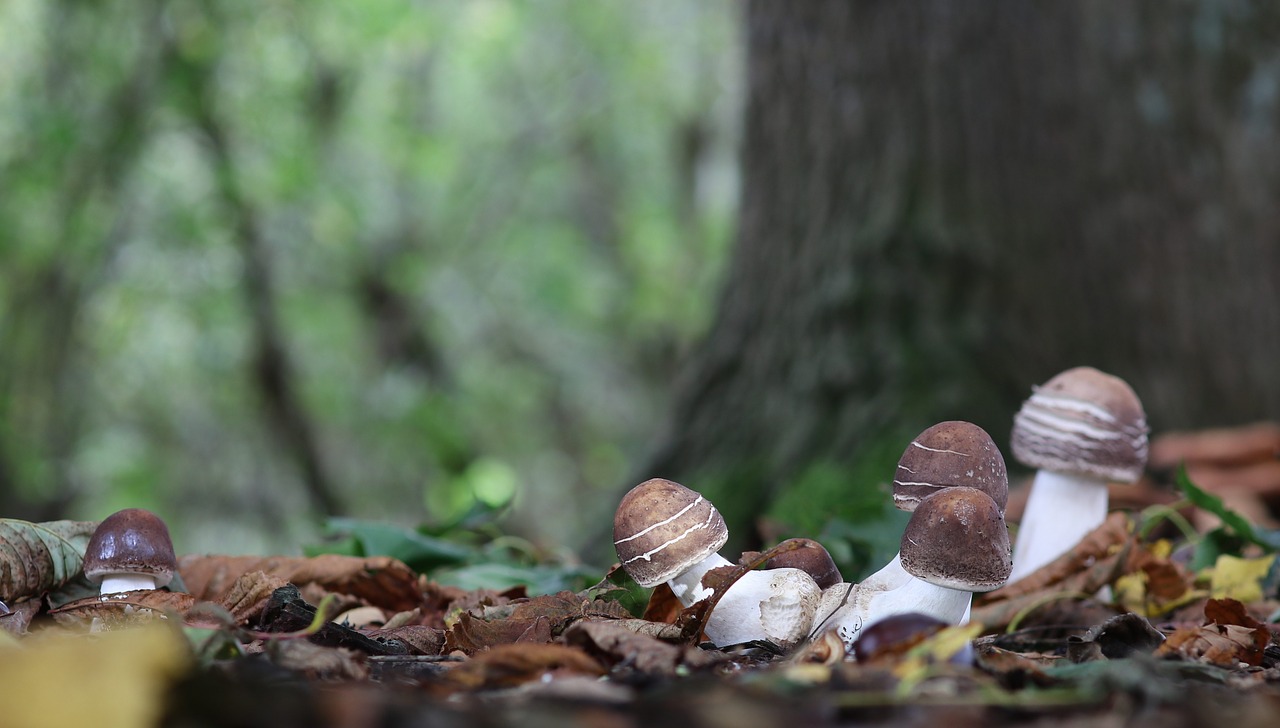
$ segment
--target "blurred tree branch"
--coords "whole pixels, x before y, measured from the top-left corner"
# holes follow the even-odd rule
[[[344,509],[323,458],[315,426],[294,384],[297,374],[276,309],[276,297],[270,253],[261,226],[258,213],[243,192],[225,121],[219,117],[216,95],[209,81],[213,71],[207,61],[185,57],[192,89],[190,114],[205,136],[222,203],[229,212],[242,259],[243,288],[252,330],[253,347],[251,371],[253,384],[261,398],[271,431],[291,453],[301,472],[307,493],[314,507],[326,515],[339,515]]]

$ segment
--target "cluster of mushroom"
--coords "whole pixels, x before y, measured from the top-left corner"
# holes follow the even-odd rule
[[[929,427],[910,443],[899,462],[894,483],[894,502],[899,509],[913,513],[903,532],[899,554],[883,568],[858,584],[840,584],[826,590],[818,615],[816,632],[834,630],[850,650],[863,627],[894,615],[910,613],[924,614],[951,625],[966,622],[973,593],[989,591],[1005,584],[1011,569],[1010,543],[1003,513],[1009,492],[1004,459],[988,434],[979,426],[963,421],[948,421]]]
[[[1009,496],[1005,460],[989,435],[979,426],[963,421],[942,422],[924,431],[908,445],[896,469],[893,498],[897,508],[913,513],[902,534],[899,554],[888,565],[857,584],[842,581],[822,546],[812,542],[792,553],[804,556],[820,552],[819,565],[766,563],[766,570],[748,572],[724,592],[705,624],[705,635],[720,647],[762,639],[786,647],[833,630],[851,652],[861,632],[869,625],[904,614],[922,614],[946,624],[967,623],[973,594],[995,589],[1036,570],[1070,548],[1106,518],[1108,482],[1136,481],[1146,463],[1147,427],[1141,403],[1124,381],[1085,366],[1065,371],[1034,391],[1015,418],[1012,441],[1015,458],[1038,471],[1019,531],[1016,549],[1012,549],[1003,513]],[[734,565],[718,553],[729,536],[722,517],[705,497],[670,480],[654,479],[638,485],[624,497],[614,520],[615,547],[624,568],[643,587],[667,583],[685,608],[713,595],[702,579],[712,569]]]

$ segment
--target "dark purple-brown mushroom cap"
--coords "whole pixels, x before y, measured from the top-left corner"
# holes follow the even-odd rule
[[[684,486],[669,480],[654,478],[637,485],[624,496],[615,514],[614,525],[615,549],[624,569],[642,587],[652,587],[672,579],[718,551],[728,539],[727,527],[721,515],[706,498]]]
[[[1006,582],[1012,569],[1011,546],[1004,517],[993,500],[980,490],[964,487],[952,487],[940,491],[920,502],[905,528],[901,542],[901,562],[904,569],[914,577],[935,585],[969,592],[984,592],[998,588]]]
[[[163,520],[147,510],[132,508],[119,511],[109,516],[101,522],[90,538],[83,563],[84,574],[92,583],[100,583],[105,576],[129,574],[149,575],[155,579],[157,586],[164,586],[170,583],[177,568],[176,557],[168,529]]]
[[[826,589],[843,581],[841,573],[826,548],[816,541],[806,538],[791,538],[778,545],[794,544],[798,546],[782,552],[766,561],[764,565],[764,569],[793,568],[799,569],[809,574],[820,589]]]

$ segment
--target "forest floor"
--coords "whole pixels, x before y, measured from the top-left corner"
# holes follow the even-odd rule
[[[523,585],[502,590],[443,585],[392,556],[323,554],[304,557],[183,556],[177,589],[125,593],[107,600],[87,595],[58,567],[17,560],[15,544],[36,550],[36,535],[61,528],[67,542],[80,526],[0,523],[0,565],[8,585],[26,570],[64,586],[10,601],[0,621],[0,726],[334,726],[588,726],[604,728],[657,725],[721,728],[770,725],[972,726],[1037,725],[1275,726],[1280,719],[1280,646],[1277,641],[1280,532],[1257,526],[1180,472],[1172,500],[1135,511],[1117,511],[1067,554],[1029,576],[976,599],[970,625],[924,628],[852,656],[830,632],[787,652],[764,642],[717,649],[702,638],[706,609],[674,606],[665,588],[641,593],[617,567],[590,588],[533,594]],[[720,575],[722,590],[748,567]]]

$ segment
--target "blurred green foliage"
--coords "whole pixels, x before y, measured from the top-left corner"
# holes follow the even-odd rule
[[[346,518],[329,519],[326,528],[326,540],[303,549],[307,556],[329,553],[353,556],[392,556],[435,581],[471,590],[482,588],[500,590],[519,585],[526,586],[531,594],[555,593],[563,590],[578,591],[599,582],[602,577],[597,569],[581,564],[571,554],[548,552],[523,539],[504,534],[499,524],[500,508],[478,506],[453,523],[407,527],[380,522]]]
[[[736,134],[741,78],[735,3],[504,1],[351,3],[144,1],[127,3],[15,0],[0,6],[0,504],[11,511],[97,518],[123,506],[148,506],[169,517],[179,550],[284,551],[316,535],[317,513],[304,482],[324,475],[347,514],[394,524],[455,521],[475,505],[513,501],[509,529],[541,542],[569,543],[613,510],[612,496],[656,425],[677,356],[707,324],[736,206]],[[280,420],[268,364],[280,365],[297,399],[303,435],[281,433]],[[340,521],[364,543],[389,535]],[[316,444],[310,476],[299,437]],[[423,533],[401,545],[430,551]]]

